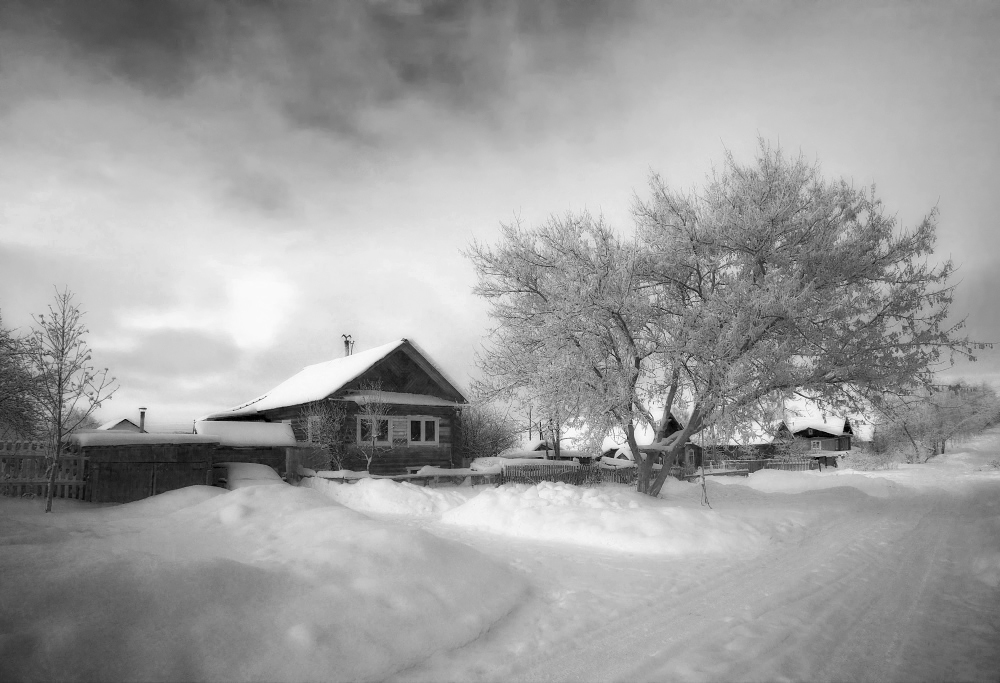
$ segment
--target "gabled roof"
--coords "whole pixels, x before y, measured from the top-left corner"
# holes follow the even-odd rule
[[[104,431],[109,430],[129,430],[139,432],[141,428],[128,418],[121,418],[123,419],[111,420],[100,425],[95,429]]]
[[[784,422],[790,433],[795,434],[805,430],[811,429],[836,436],[840,436],[852,433],[849,421],[845,417],[829,415],[808,415],[802,416],[786,415]]]
[[[458,400],[450,405],[466,403],[464,395],[454,382],[412,342],[404,338],[384,345],[343,357],[308,366],[263,395],[233,408],[208,415],[203,420],[217,420],[250,416],[269,410],[305,404],[324,399],[339,391],[396,351],[404,352],[447,393],[455,396]]]

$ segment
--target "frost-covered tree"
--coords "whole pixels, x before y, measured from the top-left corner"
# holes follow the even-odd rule
[[[897,397],[887,403],[885,418],[876,428],[875,446],[881,451],[893,451],[902,448],[908,462],[925,462],[936,455],[943,454],[949,442],[965,440],[1000,421],[1000,399],[993,388],[985,384],[975,385],[959,382],[953,385],[922,388],[915,396]]]
[[[477,271],[478,283],[474,291],[490,302],[490,314],[496,324],[479,359],[484,378],[478,389],[487,396],[518,400],[532,407],[537,419],[557,421],[561,429],[572,428],[603,434],[619,428],[637,453],[635,429],[655,421],[648,402],[659,370],[655,355],[659,347],[650,300],[638,270],[639,254],[634,243],[624,241],[601,219],[585,214],[553,218],[533,231],[516,224],[501,226],[501,240],[495,247],[474,242],[467,253]]]
[[[35,437],[39,427],[38,405],[35,396],[38,386],[32,374],[24,341],[3,327],[0,320],[0,439],[25,439]]]
[[[91,364],[92,354],[85,337],[89,331],[83,323],[83,313],[73,300],[74,294],[67,288],[56,292],[55,302],[48,307],[48,313],[36,315],[34,328],[26,341],[27,356],[37,383],[36,395],[46,437],[50,444],[47,460],[48,485],[45,511],[51,511],[58,462],[63,450],[65,437],[83,426],[104,401],[109,400],[118,387],[114,378],[108,376],[108,368],[96,369]]]
[[[967,340],[955,338],[957,327],[945,323],[952,294],[950,261],[931,264],[937,216],[935,209],[914,230],[901,230],[872,190],[857,190],[844,180],[825,181],[814,164],[788,158],[762,141],[755,162],[743,165],[727,153],[722,170],[712,173],[701,191],[686,194],[670,190],[657,175],[651,179],[652,198],[637,203],[638,238],[649,248],[645,277],[662,299],[655,324],[664,330],[683,331],[673,336],[666,351],[692,409],[680,441],[719,420],[749,422],[783,393],[799,393],[837,410],[883,404],[886,396],[932,382],[932,370],[958,353],[972,356]],[[656,494],[667,473],[662,471],[650,491]]]
[[[755,161],[742,165],[730,153],[701,189],[687,193],[673,191],[656,174],[651,178],[649,198],[635,201],[635,237],[622,240],[607,226],[586,216],[555,219],[535,230],[506,226],[496,247],[474,244],[469,253],[480,281],[475,291],[489,300],[494,326],[481,366],[495,389],[556,390],[578,409],[576,415],[592,429],[622,428],[635,452],[634,427],[641,422],[653,425],[652,403],[683,418],[683,429],[657,442],[666,462],[652,481],[652,458],[640,462],[639,488],[656,496],[688,437],[714,425],[749,423],[772,409],[782,396],[797,393],[836,410],[884,404],[885,398],[931,382],[933,369],[958,353],[971,357],[971,347],[945,322],[952,295],[950,262],[931,263],[937,215],[933,210],[914,230],[901,230],[871,190],[857,190],[844,180],[824,181],[816,165],[788,158],[762,141]]]

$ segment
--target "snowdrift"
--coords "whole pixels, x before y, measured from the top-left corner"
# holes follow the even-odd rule
[[[645,554],[671,555],[755,552],[767,542],[764,534],[735,517],[704,509],[678,507],[676,503],[639,494],[625,487],[583,488],[561,483],[544,482],[535,486],[513,485],[484,490],[466,503],[443,513],[441,522],[529,540],[575,544],[594,548]]]
[[[354,680],[383,678],[422,659],[431,651],[454,647],[477,637],[519,601],[525,588],[519,575],[472,549],[408,527],[392,526],[364,517],[307,488],[255,486],[230,492],[204,487],[191,487],[127,505],[91,512],[44,516],[28,501],[6,501],[0,525],[0,568],[5,576],[30,575],[32,581],[2,582],[0,592],[5,622],[0,628],[0,678],[22,680]]]
[[[839,487],[853,487],[873,497],[886,497],[902,490],[899,484],[887,477],[858,472],[854,470],[816,471],[797,472],[774,470],[760,470],[746,477],[713,477],[712,482],[725,485],[743,485],[764,493],[786,493],[793,494]]]
[[[439,514],[464,503],[478,492],[470,488],[433,488],[385,479],[364,479],[348,484],[329,481],[318,477],[302,479],[300,486],[313,488],[329,498],[351,509],[368,514],[378,514],[428,516]]]

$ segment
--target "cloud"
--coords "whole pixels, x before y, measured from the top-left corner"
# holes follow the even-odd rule
[[[395,133],[372,125],[372,112],[404,105],[409,100],[420,100],[458,116],[492,117],[497,106],[519,96],[524,77],[539,73],[559,74],[564,79],[604,60],[605,48],[618,29],[635,21],[633,3],[523,1],[506,3],[468,2],[457,0],[342,2],[201,2],[194,0],[96,0],[84,3],[67,0],[41,3],[26,1],[5,4],[0,17],[12,46],[3,55],[9,61],[31,53],[87,71],[93,80],[115,79],[156,98],[182,99],[207,82],[224,82],[246,95],[270,101],[294,127],[322,130],[369,144]]]
[[[134,335],[131,349],[106,351],[101,357],[112,371],[138,377],[145,377],[148,381],[168,383],[184,378],[227,373],[237,368],[239,355],[237,345],[226,336],[188,329],[162,329]]]

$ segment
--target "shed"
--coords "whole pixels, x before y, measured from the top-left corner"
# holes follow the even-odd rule
[[[86,478],[89,500],[93,502],[109,502],[126,503],[168,491],[196,484],[211,484],[213,458],[219,442],[217,437],[188,434],[156,434],[121,431],[90,431],[70,435],[68,442],[72,451],[78,452],[88,458]]]

